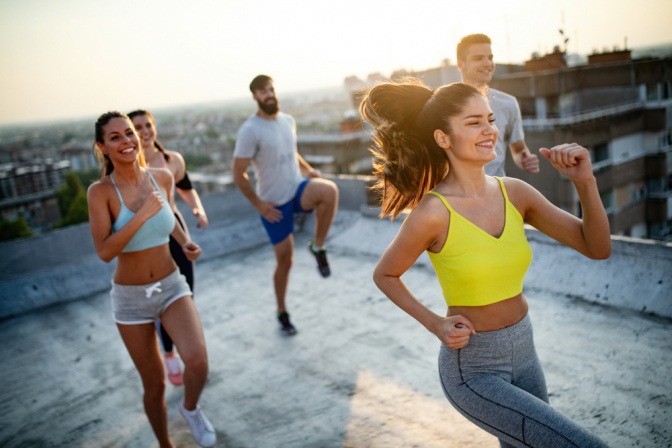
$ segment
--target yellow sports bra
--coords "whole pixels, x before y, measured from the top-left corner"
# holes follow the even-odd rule
[[[525,234],[523,218],[515,207],[509,200],[504,184],[500,178],[495,178],[499,181],[505,202],[505,224],[502,234],[497,238],[489,234],[455,211],[441,194],[432,191],[428,193],[438,197],[450,211],[450,222],[446,242],[439,253],[427,252],[435,270],[448,306],[484,306],[511,298],[522,292],[524,278],[532,258],[532,251]]]

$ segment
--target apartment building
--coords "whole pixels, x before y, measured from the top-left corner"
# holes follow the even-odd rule
[[[0,165],[0,217],[12,220],[19,216],[23,216],[31,228],[39,232],[49,230],[55,222],[61,219],[56,193],[63,184],[63,178],[71,169],[70,162],[66,160],[58,161],[47,159],[21,163],[8,163]]]
[[[577,142],[589,148],[602,198],[609,215],[612,234],[666,240],[672,239],[672,58],[653,58],[631,59],[631,50],[615,50],[590,55],[586,65],[567,67],[563,53],[557,51],[525,62],[525,71],[496,76],[491,86],[516,96],[520,104],[528,147],[532,150],[565,142]],[[507,159],[507,174],[522,178],[539,188],[551,201],[577,216],[581,215],[580,204],[573,188],[568,181],[542,162],[542,172],[536,176],[523,173]]]
[[[596,177],[603,201],[608,212],[612,234],[672,241],[672,57],[633,59],[630,50],[615,50],[589,55],[586,64],[568,67],[565,53],[556,48],[551,54],[533,57],[522,65],[498,65],[491,86],[514,95],[520,104],[527,146],[534,151],[566,142],[577,142],[590,149]],[[531,175],[519,170],[508,156],[506,168],[507,175],[521,178],[533,185],[555,204],[577,216],[581,215],[580,205],[574,189],[566,179],[542,161],[540,174]],[[460,79],[458,69],[447,62],[438,67],[422,71],[403,73],[420,79],[433,88]],[[353,105],[360,104],[362,88],[351,91]],[[346,87],[356,85],[352,79],[346,79]]]

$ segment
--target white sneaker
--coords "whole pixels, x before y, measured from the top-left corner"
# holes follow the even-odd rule
[[[200,447],[213,447],[216,442],[216,434],[213,426],[207,418],[198,404],[194,411],[189,411],[184,408],[183,404],[180,404],[180,411],[188,424],[195,440]]]

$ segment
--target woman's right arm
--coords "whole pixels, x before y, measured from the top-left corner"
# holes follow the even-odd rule
[[[112,218],[109,205],[109,188],[99,180],[91,185],[87,192],[87,199],[89,214],[89,223],[94,245],[98,255],[104,262],[110,262],[120,253],[143,224],[161,209],[163,201],[157,191],[149,196],[139,211],[119,231],[112,233]]]
[[[577,143],[557,145],[551,149],[543,148],[539,151],[552,165],[560,173],[573,182],[581,204],[582,218],[578,218],[552,204],[535,189],[528,185],[523,185],[525,192],[524,220],[540,231],[584,255],[593,259],[607,259],[611,252],[611,238],[608,218],[600,197],[588,150]]]
[[[385,251],[374,271],[373,278],[379,289],[393,302],[400,308],[419,322],[428,330],[434,334],[445,344],[453,349],[461,348],[467,345],[470,334],[474,333],[472,324],[465,318],[461,316],[442,317],[438,315],[425,306],[414,296],[401,279],[402,275],[413,265],[419,256],[439,238],[442,231],[445,237],[446,220],[437,215],[436,211],[441,209],[431,202],[438,202],[426,197],[405,220],[395,238]]]
[[[251,162],[252,158],[244,158],[234,157],[232,165],[233,178],[234,182],[241,192],[246,198],[257,210],[260,215],[270,222],[279,222],[282,218],[282,213],[274,207],[275,204],[269,201],[265,201],[258,197],[247,173],[247,168]]]

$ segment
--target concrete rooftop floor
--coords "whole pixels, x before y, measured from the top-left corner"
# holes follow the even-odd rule
[[[290,339],[280,335],[276,325],[271,277],[274,262],[271,247],[266,244],[197,263],[195,299],[203,321],[210,361],[210,376],[201,403],[218,432],[218,446],[231,448],[300,447],[386,447],[498,447],[496,439],[468,422],[452,408],[441,392],[437,371],[438,340],[384,297],[370,279],[379,255],[397,230],[398,224],[343,211],[329,241],[332,278],[322,279],[304,247],[309,237],[306,232],[297,235],[297,248],[287,302],[299,333]],[[107,290],[81,300],[25,314],[0,322],[1,378],[0,447],[140,447],[157,446],[141,405],[141,383],[113,323]],[[595,305],[544,291],[526,289],[537,347],[545,371],[552,404],[600,436],[612,447],[672,447],[672,322],[625,310]],[[420,263],[403,277],[414,292],[438,313],[446,310],[432,268]],[[177,409],[183,390],[167,384],[170,431],[176,446],[196,446]]]

